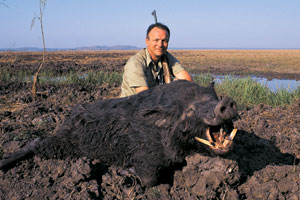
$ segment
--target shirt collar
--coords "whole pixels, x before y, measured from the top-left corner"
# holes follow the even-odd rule
[[[153,62],[151,57],[149,53],[147,48],[145,48],[146,54],[146,59],[147,67],[149,67],[151,63],[154,65],[154,62]],[[160,68],[162,68],[161,60],[159,60],[157,64],[159,67]]]
[[[152,60],[147,48],[145,48],[146,54],[146,58],[147,66],[149,66],[152,62]]]

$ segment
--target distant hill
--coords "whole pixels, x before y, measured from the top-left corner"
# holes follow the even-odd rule
[[[118,45],[114,46],[98,46],[84,47],[80,47],[72,49],[73,50],[135,50],[140,49],[139,47],[127,45]]]
[[[128,45],[117,45],[115,46],[94,46],[86,47],[68,48],[46,48],[46,51],[62,51],[75,50],[73,51],[80,50],[88,50],[92,51],[97,50],[135,50],[140,49],[139,47]],[[23,47],[21,48],[0,48],[0,51],[42,51],[43,49],[44,48],[28,47]]]

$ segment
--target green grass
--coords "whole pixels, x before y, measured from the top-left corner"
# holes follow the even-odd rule
[[[273,92],[266,86],[250,78],[235,78],[231,76],[227,76],[222,82],[217,82],[215,85],[216,92],[222,96],[230,96],[236,101],[241,109],[248,107],[252,107],[255,105],[262,103],[274,106],[288,105],[293,103],[296,100],[300,98],[300,87],[293,91],[289,91],[286,89],[278,89],[277,92]],[[76,72],[70,72],[67,74],[60,76],[56,76],[50,73],[41,73],[39,77],[39,84],[44,85],[51,84],[56,85],[75,84],[84,86],[85,85],[100,85],[105,84],[117,86],[121,86],[122,74],[117,72],[90,71],[80,74]],[[13,74],[3,68],[0,72],[0,80],[7,83],[12,82],[32,82],[33,75],[25,71],[17,71]],[[193,77],[194,82],[203,86],[208,86],[213,79],[212,74],[201,74]]]
[[[98,72],[90,72],[82,74],[72,73],[68,74],[65,78],[64,84],[76,84],[85,85],[90,84],[101,85],[106,83],[110,85],[121,85],[122,78],[122,74],[115,72],[110,73],[101,71],[96,71]]]
[[[210,74],[200,74],[196,76],[193,76],[193,81],[198,84],[202,86],[208,86],[213,80],[213,76]]]
[[[286,89],[279,89],[275,92],[272,92],[267,86],[260,83],[256,81],[251,79],[250,77],[246,78],[235,78],[228,76],[220,83],[216,83],[215,88],[217,93],[222,96],[229,96],[233,98],[238,104],[240,108],[251,107],[258,104],[262,103],[267,104],[273,106],[279,106],[292,104],[296,100],[300,98],[300,90],[299,86],[296,90],[290,91]],[[205,86],[209,85],[212,80],[212,76],[208,74],[209,75],[200,75],[195,77],[194,81],[200,85]]]
[[[86,85],[91,84],[100,85],[104,84],[115,85],[121,85],[122,78],[122,74],[115,72],[110,73],[101,71],[83,73],[81,74],[80,74],[76,72],[72,71],[67,74],[58,76],[55,76],[54,74],[47,72],[43,72],[39,74],[39,83],[40,85],[51,84],[58,85],[71,84]],[[33,78],[33,74],[29,73],[25,71],[19,71],[12,73],[4,69],[3,68],[0,72],[0,81],[7,82],[5,83],[14,82],[32,82]]]
[[[26,71],[19,70],[13,73],[10,72],[6,69],[0,69],[0,81],[7,82],[25,82],[29,79],[26,77],[28,77],[31,75]]]

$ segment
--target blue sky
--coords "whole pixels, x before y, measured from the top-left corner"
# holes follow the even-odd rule
[[[167,0],[153,0],[149,1],[137,0],[47,0],[44,16],[44,29],[47,48],[69,48],[86,46],[105,45],[109,46],[118,45],[133,45],[141,48],[145,46],[145,34],[147,27],[155,21],[150,12],[156,10],[159,21],[169,26],[171,33],[169,48],[300,48],[300,0],[294,0]],[[32,31],[31,26],[32,17],[39,14],[39,0],[4,0],[7,7],[0,4],[0,48],[37,47],[42,47],[42,42],[39,21],[36,21]]]

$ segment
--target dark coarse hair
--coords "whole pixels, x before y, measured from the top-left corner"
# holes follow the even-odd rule
[[[168,38],[170,38],[170,32],[169,28],[165,25],[161,23],[153,23],[155,24],[151,24],[148,28],[146,34],[146,38],[149,38],[149,36],[148,36],[151,30],[156,27],[164,30],[167,31],[168,35]]]

